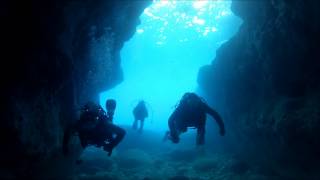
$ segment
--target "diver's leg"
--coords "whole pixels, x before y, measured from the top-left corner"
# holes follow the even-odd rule
[[[138,123],[136,117],[135,119],[132,127],[135,131],[137,129],[137,125]]]
[[[139,132],[141,133],[143,129],[144,125],[144,119],[141,119],[140,122],[140,127]]]
[[[203,125],[199,127],[198,127],[197,131],[196,144],[199,145],[203,145],[205,142],[205,126]]]
[[[115,138],[114,137],[111,143],[113,148],[114,147],[117,146],[121,141],[124,137],[126,133],[125,130],[115,125],[111,124],[110,123],[110,127],[109,129],[112,133],[116,135]]]
[[[110,156],[114,147],[115,147],[121,142],[124,137],[126,133],[125,130],[113,124],[108,124],[107,127],[108,131],[113,134],[115,134],[115,137],[110,139],[109,144],[105,144],[104,149],[105,150],[109,152],[108,156],[109,155]]]
[[[78,133],[80,141],[82,148],[86,148],[89,145],[93,138],[92,138],[93,136],[91,131],[87,129],[85,130],[79,130]]]

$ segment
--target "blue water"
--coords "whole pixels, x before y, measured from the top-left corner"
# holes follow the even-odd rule
[[[126,125],[131,125],[133,121],[132,110],[141,98],[146,101],[149,112],[149,118],[146,119],[145,128],[155,130],[162,130],[167,129],[167,120],[179,100],[184,92],[193,91],[197,91],[197,74],[200,67],[211,63],[215,56],[216,50],[236,33],[242,21],[231,12],[230,7],[231,1],[214,1],[154,1],[152,5],[145,9],[143,14],[140,17],[141,23],[137,28],[135,35],[126,43],[121,51],[122,67],[124,75],[124,81],[114,88],[106,92],[100,94],[101,105],[104,105],[107,98],[113,98],[117,100],[117,107],[114,120],[115,124]]]

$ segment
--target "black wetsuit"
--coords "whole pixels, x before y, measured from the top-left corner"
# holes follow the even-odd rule
[[[97,145],[98,147],[107,145],[106,144],[107,141],[108,143],[108,147],[112,149],[120,143],[123,138],[125,134],[125,130],[117,126],[112,123],[112,118],[114,117],[108,117],[108,115],[101,109],[98,115],[97,113],[94,114],[90,112],[86,112],[81,115],[80,120],[77,127],[79,134],[81,144],[84,148],[88,145],[90,144]]]
[[[140,122],[140,126],[139,131],[142,131],[144,124],[144,120],[147,116],[148,118],[148,112],[146,107],[144,103],[140,103],[134,108],[133,112],[134,118],[133,129],[137,129],[138,123],[139,120]]]
[[[211,115],[217,122],[220,127],[220,128],[224,129],[224,126],[221,118],[219,114],[211,108],[205,103],[201,101],[196,104],[197,105],[191,106],[183,104],[179,105],[171,115],[168,122],[171,137],[173,137],[173,142],[178,143],[179,141],[179,137],[180,133],[185,132],[186,132],[188,127],[193,127],[197,128],[197,142],[196,140],[197,145],[201,145],[204,144],[206,116],[207,113]]]

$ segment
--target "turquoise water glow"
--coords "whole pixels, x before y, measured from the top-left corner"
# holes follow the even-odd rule
[[[102,106],[107,98],[113,98],[117,100],[118,105],[116,111],[114,120],[116,124],[122,124],[131,125],[133,121],[132,111],[138,100],[143,99],[147,102],[149,110],[149,117],[146,121],[145,128],[152,129],[167,129],[167,120],[182,95],[188,91],[196,91],[197,87],[197,74],[200,67],[211,63],[215,56],[216,49],[236,33],[242,21],[231,12],[230,8],[231,2],[223,0],[202,1],[165,1],[154,1],[150,7],[146,8],[140,18],[142,23],[137,27],[135,35],[125,44],[121,52],[122,64],[124,75],[124,81],[114,88],[101,94],[100,98]]]

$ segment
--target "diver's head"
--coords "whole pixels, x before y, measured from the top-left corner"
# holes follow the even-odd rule
[[[88,111],[92,112],[99,109],[99,105],[98,105],[92,101],[90,101],[86,103],[82,109],[84,111]]]
[[[184,94],[181,101],[182,101],[183,104],[189,107],[197,107],[201,102],[201,100],[198,95],[197,95],[194,93],[188,92]]]
[[[106,108],[108,113],[114,114],[114,113],[116,106],[116,101],[113,99],[108,99],[106,102]]]
[[[144,105],[145,103],[145,101],[144,100],[140,100],[138,104],[139,105]]]

